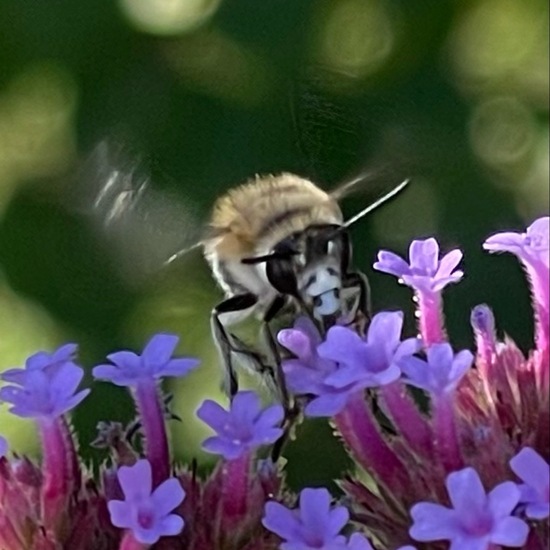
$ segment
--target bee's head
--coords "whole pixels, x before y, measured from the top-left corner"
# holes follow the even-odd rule
[[[340,295],[343,274],[347,273],[351,252],[351,248],[347,232],[336,225],[309,226],[305,231],[293,234],[276,244],[271,254],[266,257],[266,275],[270,284],[280,293],[295,296],[309,308],[318,319],[337,314],[341,308]]]

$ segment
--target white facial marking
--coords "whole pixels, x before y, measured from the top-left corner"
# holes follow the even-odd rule
[[[331,290],[324,293],[319,296],[321,303],[320,305],[314,308],[315,312],[316,313],[323,316],[332,315],[338,311],[340,307],[340,301],[335,290]]]
[[[315,271],[315,281],[306,288],[306,293],[312,297],[318,296],[330,290],[331,290],[341,287],[340,279],[337,275],[333,275],[329,273],[328,269],[324,268],[320,268]]]

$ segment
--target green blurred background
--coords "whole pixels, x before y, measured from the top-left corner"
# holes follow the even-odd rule
[[[528,292],[520,268],[511,257],[490,258],[481,251],[481,241],[493,231],[522,228],[548,210],[548,2],[544,0],[63,0],[0,0],[0,367],[20,365],[29,354],[68,341],[79,342],[82,364],[88,368],[102,361],[107,353],[123,348],[140,349],[152,333],[167,329],[183,336],[179,352],[202,357],[202,368],[171,387],[176,393],[176,411],[185,421],[170,425],[177,458],[211,460],[198,450],[206,431],[193,420],[193,411],[205,396],[220,398],[218,368],[208,332],[208,312],[220,297],[199,254],[193,254],[168,269],[154,270],[161,258],[194,239],[216,195],[257,173],[293,171],[329,187],[366,168],[384,166],[388,182],[410,174],[414,184],[400,197],[354,229],[356,264],[370,276],[376,308],[401,308],[408,314],[408,332],[414,329],[411,295],[390,277],[371,271],[377,249],[382,247],[405,253],[411,239],[435,235],[445,251],[459,245],[465,252],[465,280],[445,293],[449,332],[456,347],[472,346],[468,313],[475,304],[486,301],[495,309],[500,327],[527,349],[532,337]],[[133,159],[139,160],[138,181],[149,171],[150,213],[101,229],[107,212],[92,203],[114,168],[106,157],[90,153],[105,139],[126,149],[124,169],[132,170]],[[347,463],[326,422],[307,422],[287,452],[289,479],[294,486],[321,483],[337,475]],[[125,391],[99,384],[74,416],[84,456],[98,461],[103,455],[87,447],[99,419],[129,419],[133,408]],[[12,419],[0,411],[0,430],[18,451],[38,454],[32,423]],[[348,214],[357,211],[368,199],[356,198],[343,205]],[[324,453],[311,451],[322,444]]]

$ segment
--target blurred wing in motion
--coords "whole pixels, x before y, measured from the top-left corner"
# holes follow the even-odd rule
[[[100,240],[108,249],[124,277],[131,283],[138,283],[165,265],[167,261],[177,253],[179,258],[183,251],[198,249],[203,232],[203,227],[195,208],[179,194],[166,190],[153,189],[150,177],[138,160],[128,158],[123,147],[103,140],[84,161],[79,171],[77,181],[71,191],[71,202],[88,220]]]
[[[400,122],[390,127],[386,122],[383,127],[363,93],[349,94],[341,90],[337,83],[342,76],[320,65],[310,65],[292,80],[290,88],[290,106],[296,142],[301,160],[301,168],[305,175],[326,189],[337,183],[331,194],[337,201],[358,193],[365,196],[365,202],[375,202],[408,178],[414,179],[421,169],[417,153],[411,154],[410,135]]]

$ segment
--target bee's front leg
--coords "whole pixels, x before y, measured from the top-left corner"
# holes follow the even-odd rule
[[[262,326],[262,337],[266,346],[269,350],[274,364],[273,379],[278,397],[285,412],[285,419],[283,427],[283,434],[274,444],[271,454],[271,458],[274,462],[277,461],[285,445],[289,438],[298,418],[300,411],[288,391],[282,367],[282,360],[277,343],[270,324],[286,304],[286,300],[284,296],[278,295],[265,313]]]
[[[261,373],[265,368],[260,356],[244,346],[240,340],[228,331],[227,327],[240,321],[249,316],[257,305],[258,297],[252,293],[245,293],[228,298],[216,306],[211,312],[211,329],[214,341],[220,355],[225,374],[224,383],[224,390],[231,400],[238,391],[238,380],[233,361],[233,354],[240,353],[253,363],[253,369]]]
[[[348,290],[355,290],[357,294],[357,298],[355,299],[355,303],[351,309],[350,324],[357,327],[358,332],[362,333],[369,324],[372,317],[371,311],[371,297],[370,286],[366,275],[361,272],[348,272],[343,278],[342,283],[343,291]]]

